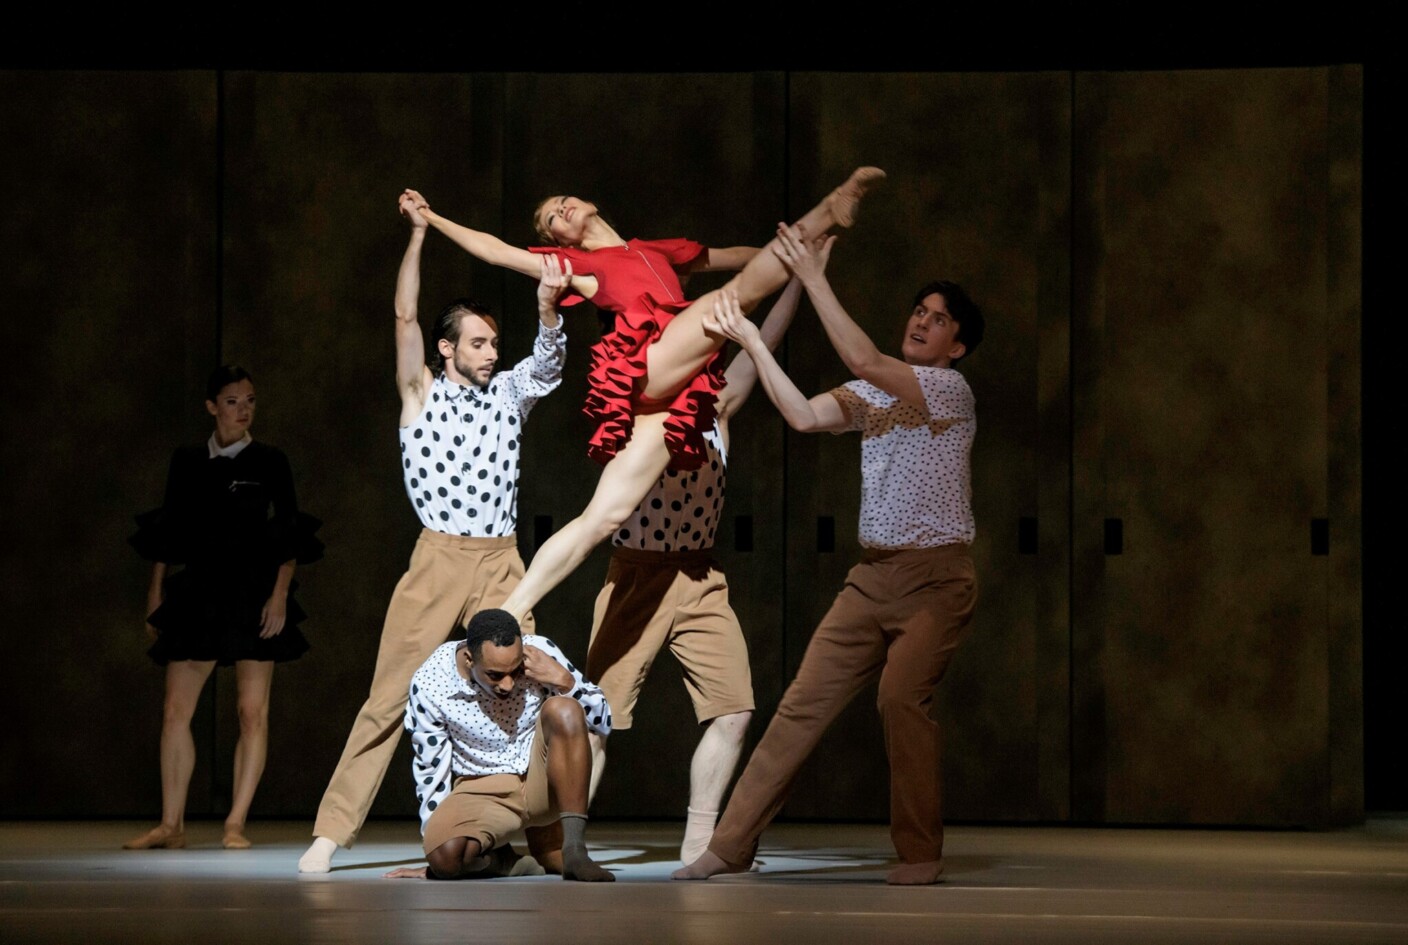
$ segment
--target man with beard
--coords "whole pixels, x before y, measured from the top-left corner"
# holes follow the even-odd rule
[[[506,372],[496,374],[499,330],[491,314],[468,298],[453,301],[437,320],[434,364],[427,365],[418,312],[421,252],[428,224],[404,194],[398,207],[412,229],[399,272],[395,296],[397,383],[401,398],[399,440],[405,485],[423,527],[407,571],[396,586],[387,612],[369,696],[359,712],[339,762],[320,803],[314,830],[315,840],[299,861],[300,873],[327,873],[336,849],[353,845],[386,771],[399,738],[412,674],[469,614],[501,604],[525,573],[515,537],[518,464],[524,423],[535,402],[560,385],[566,345],[555,304],[570,282],[571,268],[561,269],[555,257],[545,257],[538,291],[539,327],[532,354]]]

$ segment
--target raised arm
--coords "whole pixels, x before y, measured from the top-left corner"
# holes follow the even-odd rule
[[[426,200],[416,190],[406,189],[402,198],[409,198],[416,211],[433,227],[444,234],[472,255],[485,262],[537,278],[540,273],[540,267],[535,255],[524,248],[511,246],[495,236],[460,225],[437,214],[431,210]]]
[[[730,363],[725,372],[726,384],[718,399],[718,413],[721,419],[729,419],[739,411],[754,389],[758,376],[758,371],[750,355],[745,350],[739,352]],[[759,332],[762,342],[769,351],[774,351],[793,321],[802,290],[800,282],[794,278],[787,285],[762,323]]]
[[[402,403],[401,426],[407,425],[419,411],[425,400],[433,378],[426,364],[423,333],[418,321],[418,299],[420,288],[420,264],[422,248],[428,225],[409,194],[403,193],[398,200],[399,211],[411,224],[411,233],[398,273],[395,296],[396,340],[396,380]]]
[[[573,276],[571,260],[548,254],[534,256],[540,267],[539,282],[537,293],[539,319],[542,325],[548,328],[559,328],[562,320],[557,310],[557,302],[572,284]]]
[[[853,375],[869,382],[905,402],[926,409],[927,404],[913,368],[900,359],[883,354],[843,308],[826,278],[825,269],[835,237],[829,237],[819,245],[805,241],[793,227],[779,226],[774,252],[805,288],[831,343]]]
[[[557,310],[556,303],[572,281],[571,261],[551,254],[539,255],[541,271],[537,294],[537,304],[540,323],[531,354],[517,363],[508,373],[501,390],[513,406],[524,421],[539,399],[550,393],[560,385],[566,354],[565,336],[562,331],[563,320]]]
[[[758,329],[743,313],[735,295],[725,291],[716,298],[712,315],[705,317],[705,329],[721,334],[738,343],[753,361],[765,391],[791,427],[801,432],[838,432],[850,428],[849,420],[836,399],[828,393],[808,399],[797,388],[777,363]]]

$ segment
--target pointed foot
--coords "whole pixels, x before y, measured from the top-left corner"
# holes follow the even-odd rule
[[[836,226],[850,227],[854,224],[861,200],[868,191],[886,176],[884,171],[877,167],[860,167],[853,172],[846,182],[832,192],[827,198],[827,203]]]

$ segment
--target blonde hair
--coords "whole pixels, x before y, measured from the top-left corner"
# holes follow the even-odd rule
[[[533,223],[535,231],[540,238],[553,245],[560,245],[547,227],[541,210],[547,205],[549,201],[555,199],[552,195],[540,201],[533,214]]]

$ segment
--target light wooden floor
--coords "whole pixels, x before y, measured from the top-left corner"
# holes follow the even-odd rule
[[[1353,830],[1317,833],[1285,832],[959,827],[948,830],[946,883],[928,888],[891,888],[882,882],[891,851],[883,827],[778,824],[764,837],[761,872],[698,883],[670,882],[680,826],[593,823],[590,834],[594,855],[617,872],[617,883],[590,887],[549,877],[457,883],[382,880],[384,870],[423,862],[412,823],[372,823],[355,850],[342,852],[326,877],[299,877],[294,864],[307,843],[307,823],[253,824],[254,850],[226,852],[219,847],[219,823],[191,824],[188,850],[123,852],[118,845],[146,825],[135,823],[0,823],[0,943],[313,943],[678,943],[846,945],[961,942],[1302,943],[1373,942],[1408,944],[1408,819],[1387,819]]]

